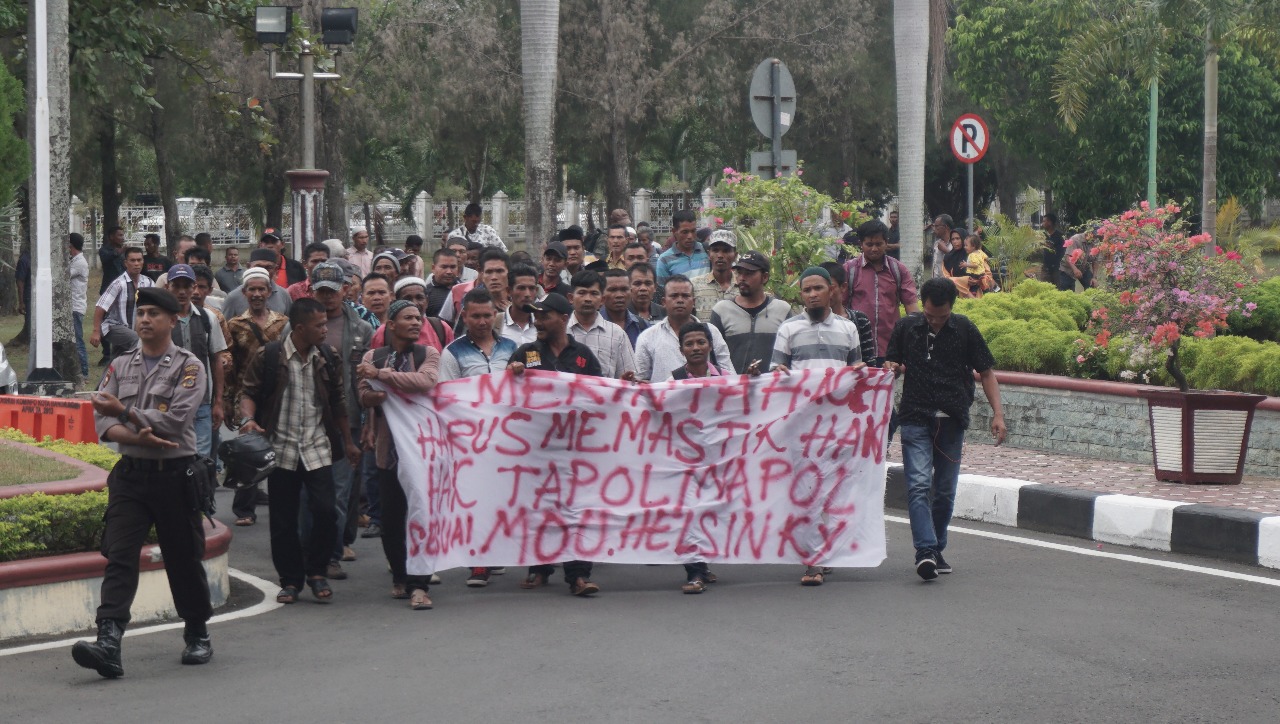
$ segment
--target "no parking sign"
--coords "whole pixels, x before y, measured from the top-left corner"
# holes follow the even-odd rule
[[[987,126],[983,119],[974,114],[965,114],[956,119],[952,127],[950,136],[952,152],[959,161],[966,164],[974,164],[983,158],[990,145],[990,134]]]

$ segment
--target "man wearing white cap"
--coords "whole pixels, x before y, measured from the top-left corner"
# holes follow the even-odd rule
[[[721,300],[734,299],[738,291],[734,283],[733,266],[737,259],[736,236],[732,230],[720,229],[711,233],[707,247],[711,265],[711,272],[691,278],[694,287],[695,309],[695,316],[702,320],[709,320],[714,307]]]

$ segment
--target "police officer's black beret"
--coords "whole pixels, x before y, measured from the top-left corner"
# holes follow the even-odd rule
[[[181,306],[173,294],[164,289],[153,287],[149,287],[138,290],[136,300],[137,307],[150,305],[158,307],[171,314],[178,314],[181,310]]]

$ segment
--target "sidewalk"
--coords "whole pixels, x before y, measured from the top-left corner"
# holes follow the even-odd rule
[[[1280,479],[1246,476],[1240,485],[1185,485],[1156,480],[1152,465],[1100,460],[1024,449],[966,443],[954,516],[1129,546],[1199,555],[1280,569]],[[901,447],[896,438],[887,452],[890,465],[886,499],[891,507],[906,508],[906,489],[901,470]]]

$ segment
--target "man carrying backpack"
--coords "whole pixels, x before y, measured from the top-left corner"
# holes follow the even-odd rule
[[[282,587],[276,598],[278,603],[294,604],[305,580],[319,603],[327,603],[333,598],[326,571],[337,534],[337,515],[332,465],[335,459],[358,460],[361,454],[350,434],[344,389],[345,369],[339,355],[325,343],[328,318],[323,304],[304,297],[293,304],[290,311],[291,332],[281,340],[270,342],[257,352],[245,373],[239,405],[243,432],[257,432],[270,438],[277,457],[277,468],[268,480],[272,556]],[[303,488],[307,493],[313,528],[304,553],[298,526],[298,514]]]
[[[886,254],[888,229],[880,220],[871,220],[859,225],[858,235],[862,242],[862,254],[845,263],[845,268],[849,290],[844,305],[846,309],[860,311],[871,321],[876,338],[876,358],[866,361],[869,366],[882,367],[885,353],[895,325],[900,317],[899,305],[904,306],[907,314],[919,312],[917,288],[909,270],[898,260]]]

